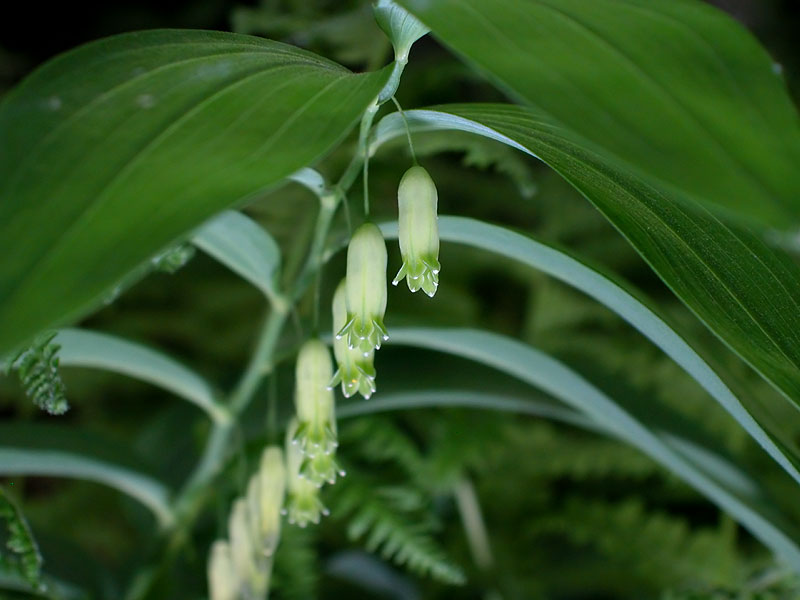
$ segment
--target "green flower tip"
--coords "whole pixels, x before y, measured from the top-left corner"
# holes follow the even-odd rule
[[[318,523],[322,516],[327,516],[329,513],[319,498],[319,486],[303,473],[305,465],[310,459],[304,455],[296,441],[299,426],[297,420],[293,419],[287,428],[286,439],[287,476],[288,494],[286,508],[282,509],[282,514],[286,515],[290,524],[295,524],[301,527],[305,527],[310,523]],[[324,460],[320,460],[315,463],[320,470],[326,466]],[[323,453],[318,456],[331,456]]]
[[[346,282],[344,279],[335,290],[332,305],[333,327],[334,338],[333,345],[334,353],[338,367],[328,385],[330,389],[340,384],[344,396],[348,398],[359,392],[367,400],[376,390],[374,360],[374,349],[370,349],[366,354],[359,348],[349,348],[349,341],[342,336],[337,335],[348,323],[348,315],[346,299]]]
[[[338,446],[338,442],[336,433],[330,425],[320,420],[316,420],[309,422],[300,422],[299,426],[292,440],[292,444],[296,446],[300,449],[304,456],[311,457],[315,457],[319,455],[329,455],[333,453]]]
[[[439,245],[438,218],[437,214],[438,194],[434,183],[427,171],[419,166],[414,166],[405,173],[398,187],[398,235],[403,264],[392,282],[396,286],[404,277],[410,290],[415,292],[421,289],[430,297],[434,296],[438,287],[441,266],[438,259]]]
[[[319,488],[325,483],[334,484],[338,476],[342,477],[346,474],[344,470],[339,467],[334,458],[333,454],[320,454],[305,459],[301,468],[300,475],[312,483]]]
[[[349,348],[359,350],[366,356],[374,349],[379,349],[382,342],[389,338],[383,322],[387,301],[387,284],[386,279],[387,257],[385,242],[381,233],[377,226],[371,223],[364,223],[354,233],[348,247],[345,291],[346,319],[336,332],[337,339],[345,338]]]
[[[349,368],[341,366],[335,373],[329,385],[332,390],[336,385],[341,384],[342,393],[347,399],[357,393],[360,393],[364,399],[368,399],[376,392],[375,373],[374,367],[368,372],[364,366],[354,364]]]
[[[319,498],[319,488],[312,482],[303,478],[299,478],[294,484],[292,492],[290,492],[288,504],[287,508],[283,510],[283,514],[286,515],[289,523],[304,528],[310,523],[317,524],[320,522],[322,516],[327,516],[330,514]]]
[[[381,317],[369,319],[362,319],[358,315],[354,315],[344,327],[337,332],[336,338],[339,339],[345,338],[347,344],[349,348],[359,350],[366,358],[372,350],[380,349],[382,342],[388,340],[389,336]]]

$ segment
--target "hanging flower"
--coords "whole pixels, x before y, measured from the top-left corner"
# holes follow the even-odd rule
[[[236,600],[239,596],[239,585],[235,574],[230,545],[226,540],[217,540],[212,544],[207,569],[208,583],[210,600]]]
[[[364,223],[354,233],[349,244],[347,258],[346,292],[347,322],[336,334],[336,338],[345,338],[349,347],[359,349],[366,357],[374,349],[379,349],[382,341],[389,338],[383,322],[387,301],[386,277],[387,255],[384,239],[378,227],[371,223]]]
[[[278,446],[266,447],[262,455],[259,471],[254,477],[258,487],[258,502],[260,549],[265,556],[272,556],[276,550],[280,535],[280,514],[284,499],[286,483],[286,470],[282,451]]]
[[[309,457],[313,457],[319,454],[332,454],[337,446],[336,425],[334,410],[334,393],[327,387],[333,376],[332,361],[327,347],[319,340],[308,340],[301,348],[298,355],[296,366],[295,402],[299,426],[293,440],[299,446],[302,453]]]
[[[319,499],[319,487],[301,474],[301,468],[306,458],[299,446],[294,442],[298,426],[297,421],[293,419],[287,430],[286,449],[288,498],[287,505],[283,512],[288,516],[289,523],[296,524],[301,527],[306,527],[309,522],[317,524],[320,520],[321,516],[330,514]]]
[[[255,514],[246,498],[239,498],[234,503],[229,518],[228,530],[233,568],[240,586],[241,594],[247,597],[258,597],[264,594],[268,586],[269,575],[263,567],[264,557],[258,554],[252,534],[256,527],[253,521]]]
[[[438,220],[437,213],[438,194],[434,183],[427,171],[419,166],[414,166],[405,173],[400,182],[398,190],[399,232],[399,243],[403,264],[392,283],[396,286],[404,277],[410,290],[414,293],[421,288],[430,298],[435,295],[438,285],[438,275],[441,267],[438,260],[439,248]]]
[[[374,366],[374,348],[365,355],[359,348],[350,348],[346,339],[335,335],[347,324],[346,283],[344,279],[338,286],[334,295],[332,305],[334,338],[333,343],[334,353],[338,367],[328,386],[332,388],[341,383],[342,392],[347,399],[358,392],[367,400],[376,390],[375,380],[376,374]]]

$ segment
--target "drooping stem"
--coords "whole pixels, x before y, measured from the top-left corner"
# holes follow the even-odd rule
[[[396,107],[404,123],[409,147],[410,152],[414,166],[418,165],[417,157],[416,156],[411,137],[410,129],[408,121],[404,112],[401,106],[394,95],[391,99]]]

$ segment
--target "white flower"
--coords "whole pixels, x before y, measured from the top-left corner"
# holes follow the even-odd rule
[[[396,286],[404,277],[410,290],[416,293],[421,287],[428,296],[433,297],[438,287],[438,274],[441,268],[438,258],[439,250],[438,218],[437,213],[438,196],[436,187],[427,171],[419,166],[414,166],[405,173],[398,187],[399,241],[403,264],[392,282]]]
[[[384,239],[378,227],[371,223],[364,223],[354,233],[349,244],[347,258],[346,290],[347,322],[336,334],[337,338],[345,338],[350,348],[358,348],[366,356],[374,349],[379,349],[382,341],[389,338],[383,322],[387,301],[386,269],[387,265],[387,254]]]
[[[209,593],[210,600],[236,600],[239,596],[239,585],[234,569],[230,545],[226,540],[217,540],[212,545],[210,552],[207,570]]]
[[[319,340],[314,339],[306,342],[299,351],[296,367],[295,403],[299,425],[293,440],[309,458],[319,454],[331,454],[337,446],[334,395],[328,386],[333,376],[332,362],[328,348]]]
[[[348,398],[358,392],[367,400],[376,390],[375,380],[376,374],[374,367],[374,348],[365,355],[359,348],[350,348],[346,340],[342,337],[335,337],[337,333],[347,324],[346,283],[344,279],[337,288],[332,300],[333,326],[334,337],[333,344],[334,353],[338,367],[329,384],[331,389],[341,382],[342,393]]]

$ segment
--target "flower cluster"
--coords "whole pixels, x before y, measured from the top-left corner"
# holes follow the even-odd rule
[[[283,452],[277,447],[268,447],[263,452],[259,469],[250,479],[245,496],[234,501],[229,517],[228,528],[229,540],[216,540],[211,548],[207,570],[211,600],[233,600],[263,597],[269,587],[273,558],[280,536],[280,517],[286,486],[286,470],[284,466]]]

